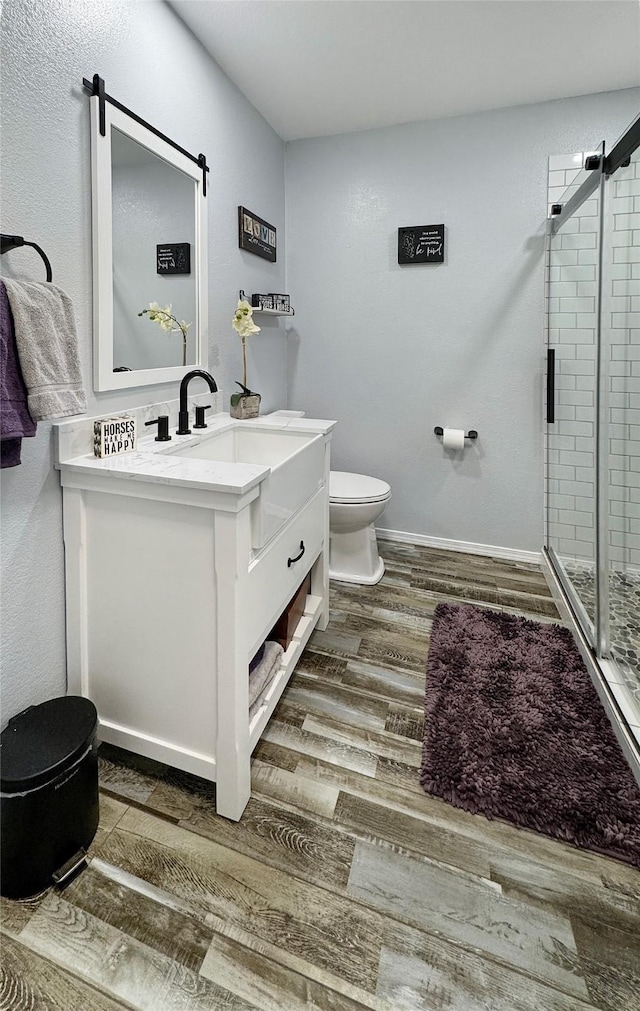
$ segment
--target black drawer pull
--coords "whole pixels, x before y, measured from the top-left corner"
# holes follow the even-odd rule
[[[288,558],[287,565],[289,568],[294,563],[301,559],[305,552],[304,542],[301,539],[300,546],[300,551],[298,555],[292,558]]]

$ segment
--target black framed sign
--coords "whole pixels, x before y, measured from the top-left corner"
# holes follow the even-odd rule
[[[174,243],[172,244],[164,244],[156,246],[157,256],[157,274],[191,274],[190,251],[190,243]]]
[[[409,264],[440,263],[444,262],[445,239],[443,223],[434,225],[398,227],[398,263],[402,265]]]
[[[239,205],[238,209],[239,229],[239,247],[247,251],[264,258],[272,262],[276,262],[276,228],[252,212]]]

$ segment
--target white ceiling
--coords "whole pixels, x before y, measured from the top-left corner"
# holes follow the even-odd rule
[[[233,81],[284,140],[334,134],[640,85],[640,3],[636,0],[169,0],[173,7]]]

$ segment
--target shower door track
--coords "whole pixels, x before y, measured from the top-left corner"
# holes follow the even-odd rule
[[[592,682],[609,719],[615,734],[635,778],[640,786],[640,742],[636,738],[612,690],[612,675],[618,670],[615,661],[597,657],[593,648],[586,636],[572,599],[573,594],[567,593],[562,579],[554,564],[551,552],[545,547],[542,553],[542,568],[561,616],[570,629],[583,659]]]
[[[596,641],[596,622],[590,616],[575,590],[570,580],[565,573],[560,559],[552,546],[546,546],[544,550],[548,556],[548,561],[554,572],[555,577],[559,583],[571,609],[575,620],[580,626],[582,633],[590,648],[594,649]]]

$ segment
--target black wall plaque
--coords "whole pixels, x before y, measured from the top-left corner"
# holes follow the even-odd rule
[[[239,247],[266,259],[272,262],[276,262],[276,231],[275,227],[242,206],[238,206],[239,234]]]
[[[444,232],[444,223],[435,225],[398,227],[398,264],[409,264],[438,263],[444,262],[445,237]]]
[[[164,244],[156,246],[157,254],[157,274],[191,274],[190,253],[190,243],[176,243],[174,244]]]

